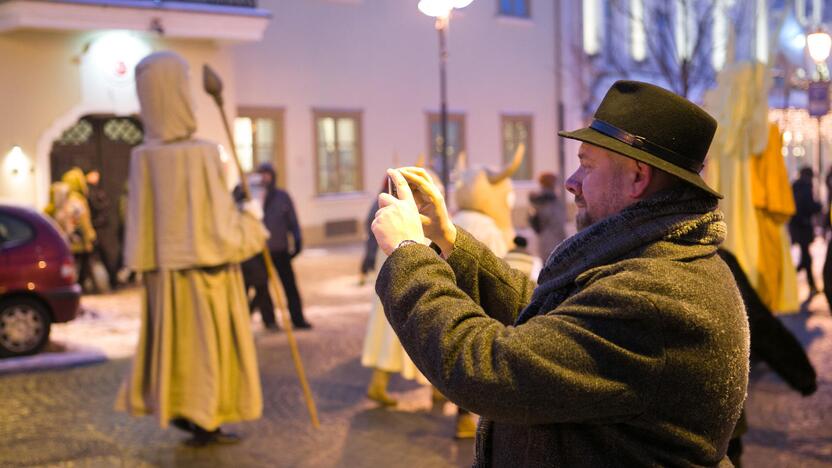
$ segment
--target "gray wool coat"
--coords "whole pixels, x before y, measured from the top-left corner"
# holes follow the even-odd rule
[[[542,294],[525,310],[532,297],[533,285],[525,276],[513,270],[460,228],[454,250],[446,262],[429,247],[411,243],[395,250],[381,269],[376,289],[391,324],[411,358],[430,381],[452,401],[481,416],[474,466],[731,466],[724,453],[745,398],[748,374],[748,326],[741,299],[729,269],[715,253],[717,246],[661,240],[649,243],[623,259],[579,273],[565,297]]]

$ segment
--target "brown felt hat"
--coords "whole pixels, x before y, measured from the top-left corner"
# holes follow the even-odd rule
[[[663,88],[648,83],[621,80],[614,83],[608,91],[598,108],[589,127],[570,132],[560,131],[560,136],[585,142],[643,162],[673,175],[719,198],[723,198],[721,194],[710,188],[699,175],[717,127],[716,120],[695,104]]]

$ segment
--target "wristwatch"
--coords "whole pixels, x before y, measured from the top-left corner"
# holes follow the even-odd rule
[[[407,239],[402,241],[397,245],[396,249],[398,249],[404,246],[412,244],[419,244],[415,240]]]

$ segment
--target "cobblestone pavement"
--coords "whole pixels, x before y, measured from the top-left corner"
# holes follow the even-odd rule
[[[175,466],[223,467],[296,466],[303,467],[336,466],[362,467],[391,466],[447,467],[470,465],[473,447],[471,441],[453,441],[453,405],[432,409],[429,389],[394,377],[390,389],[401,400],[397,410],[380,409],[363,397],[370,372],[361,366],[359,360],[372,286],[357,287],[358,246],[324,251],[309,250],[296,262],[308,318],[316,328],[296,334],[323,425],[317,432],[311,427],[294,371],[284,333],[265,334],[258,323],[254,324],[264,390],[264,417],[259,421],[229,426],[246,437],[241,445],[192,449],[180,444],[185,436],[174,429],[161,430],[152,418],[132,418],[112,410],[113,399],[130,360],[122,357],[94,366],[0,377],[0,466],[126,466],[130,467]],[[800,337],[819,373],[819,390],[814,396],[803,398],[762,365],[753,369],[747,407],[750,430],[745,437],[744,465],[748,467],[809,467],[832,466],[832,365],[827,357],[832,351],[832,320],[824,298],[820,294],[799,314],[783,317],[784,322]],[[118,356],[127,343],[134,343],[138,296],[137,290],[84,299],[94,313],[89,320],[65,325],[55,333],[66,341],[85,336],[107,348],[109,356]]]

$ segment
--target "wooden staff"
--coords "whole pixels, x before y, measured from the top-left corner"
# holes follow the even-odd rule
[[[286,331],[294,364],[303,392],[306,404],[313,425],[317,430],[320,426],[312,393],[306,378],[298,347],[294,336],[291,323],[283,301],[282,289],[277,280],[277,275],[267,245],[264,245],[262,255],[268,274],[270,290],[275,299],[281,314],[283,325]],[[225,130],[229,141],[233,158],[241,180],[241,188],[245,200],[251,200],[247,178],[244,175],[237,153],[234,141],[223,106],[222,91],[223,86],[220,78],[206,63],[203,67],[203,89],[212,96],[220,111]]]

